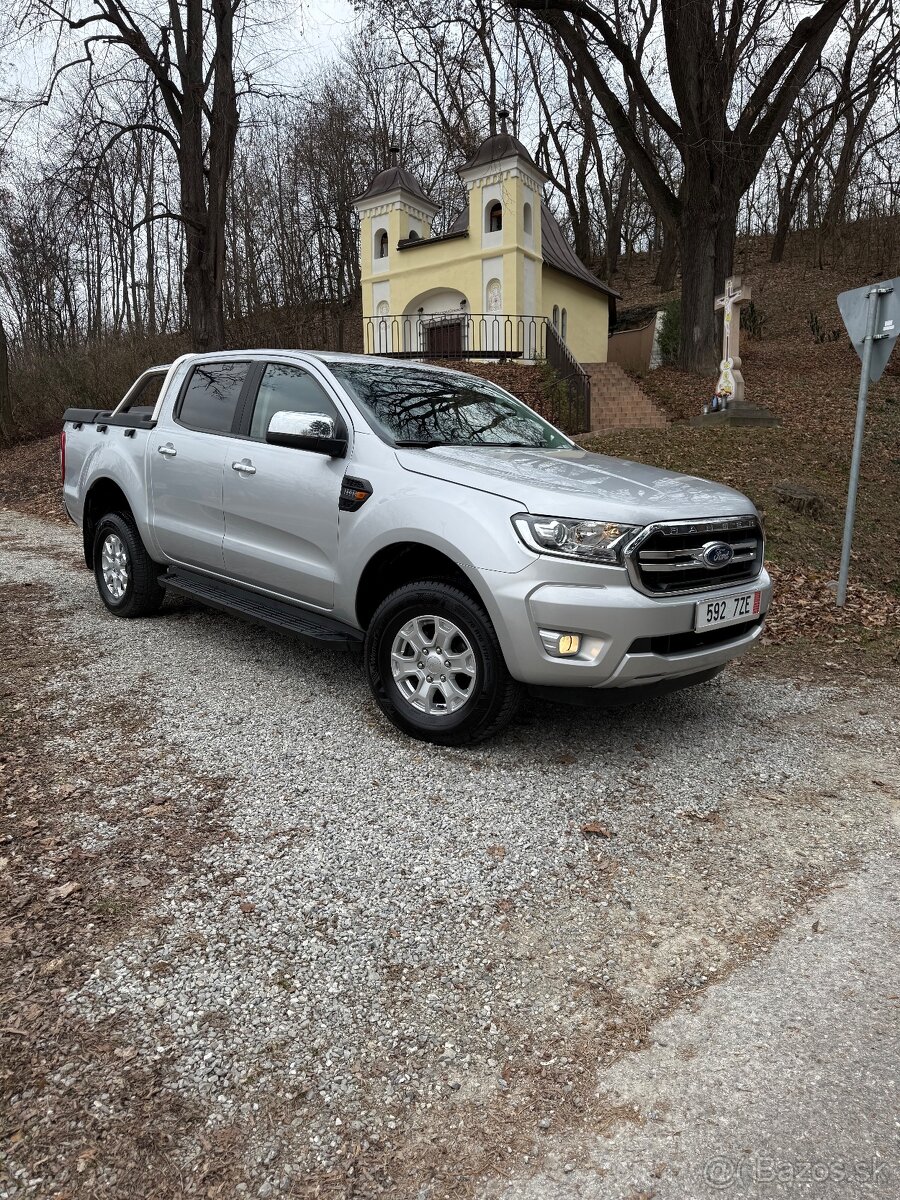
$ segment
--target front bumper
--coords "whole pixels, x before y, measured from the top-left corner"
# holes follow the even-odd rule
[[[492,615],[509,670],[521,682],[537,686],[579,688],[636,688],[710,671],[747,652],[759,639],[772,591],[770,578],[764,570],[754,579],[723,588],[681,596],[646,596],[632,587],[624,568],[588,568],[590,581],[585,583],[585,566],[553,565],[557,581],[547,582],[547,558],[517,574],[484,572],[494,608]],[[693,634],[695,603],[707,596],[721,598],[753,590],[761,591],[759,614],[746,624],[718,630],[705,645]],[[547,653],[540,639],[541,629],[580,634],[583,642],[578,656],[558,659]]]

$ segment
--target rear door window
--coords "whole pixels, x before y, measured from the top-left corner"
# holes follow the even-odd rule
[[[249,362],[226,361],[201,364],[195,367],[182,397],[177,420],[193,429],[214,433],[226,434],[231,433],[238,405],[250,366]]]

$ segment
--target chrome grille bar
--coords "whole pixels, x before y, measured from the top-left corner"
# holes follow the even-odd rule
[[[664,551],[639,551],[638,557],[641,562],[666,560],[670,560],[685,556],[698,556],[702,550],[702,546],[698,546],[687,549]],[[757,543],[754,539],[740,542],[730,543],[735,551],[750,550],[755,552]]]
[[[661,572],[668,572],[701,569],[705,571],[714,571],[716,568],[711,568],[699,558],[690,558],[684,561],[661,563],[645,563],[639,554],[640,563],[642,571]],[[730,566],[737,563],[754,561],[756,555],[754,551],[750,553],[737,554],[725,565]]]

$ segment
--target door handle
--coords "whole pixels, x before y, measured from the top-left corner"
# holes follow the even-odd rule
[[[159,453],[166,457],[172,458],[177,455],[177,451],[171,443],[167,443],[157,447]]]
[[[256,473],[256,469],[249,460],[243,460],[232,463],[232,469],[244,475],[251,475]]]

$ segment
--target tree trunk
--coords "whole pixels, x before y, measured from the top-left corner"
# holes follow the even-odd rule
[[[217,285],[214,272],[209,267],[208,239],[195,231],[189,231],[186,240],[186,262],[184,272],[184,284],[187,308],[187,318],[194,352],[201,353],[223,349],[225,342],[222,291]]]
[[[12,410],[12,401],[9,377],[8,342],[4,326],[0,320],[0,443],[10,444],[14,437],[14,428]]]
[[[715,297],[724,291],[725,279],[733,273],[739,200],[736,196],[719,196],[720,203],[714,206],[708,202],[698,210],[686,204],[681,226],[682,293],[681,298],[681,365],[683,369],[714,375],[720,369],[721,323],[715,308]],[[692,314],[692,320],[685,320],[685,314]]]
[[[770,259],[770,263],[777,264],[782,262],[789,232],[792,213],[786,195],[779,206]]]
[[[624,229],[626,210],[632,185],[633,169],[627,160],[620,181],[618,193],[615,204],[608,207],[607,226],[606,253],[607,279],[611,278],[617,271]]]
[[[714,274],[714,289],[716,294],[723,292],[726,278],[734,273],[734,262],[739,206],[738,198],[728,195],[723,198],[722,206],[715,215],[716,225]]]
[[[194,351],[203,353],[225,347],[224,319],[225,239],[227,208],[227,187],[233,159],[238,120],[233,73],[233,10],[228,0],[212,0],[211,7],[216,28],[212,68],[212,103],[209,107],[209,136],[204,154],[205,81],[204,46],[204,10],[200,0],[186,0],[186,55],[182,76],[179,164],[181,213],[185,234],[184,286],[189,330]]]
[[[668,291],[674,289],[678,264],[678,236],[675,230],[666,230],[663,235],[660,257],[653,282],[662,291]]]
[[[682,284],[681,297],[681,320],[679,365],[686,370],[709,375],[715,372],[719,362],[716,343],[716,320],[714,304],[716,293],[716,223],[706,206],[695,207],[686,202],[683,212],[680,227],[680,251]]]
[[[216,241],[211,225],[203,167],[201,131],[199,113],[194,121],[186,122],[182,136],[181,171],[181,206],[184,219],[185,243],[185,260],[183,277],[188,323],[193,351],[200,353],[222,349],[224,345],[224,319],[221,278],[217,278]]]

